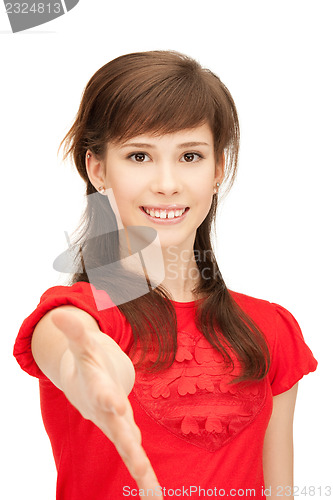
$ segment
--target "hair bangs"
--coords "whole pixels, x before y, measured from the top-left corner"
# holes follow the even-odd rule
[[[213,100],[205,82],[196,74],[187,74],[182,75],[176,74],[158,78],[147,78],[136,85],[132,84],[130,89],[128,85],[119,93],[110,110],[107,122],[108,135],[107,140],[114,142],[121,142],[142,134],[149,133],[156,135],[161,135],[175,132],[185,129],[190,129],[208,122],[213,132],[215,111]]]

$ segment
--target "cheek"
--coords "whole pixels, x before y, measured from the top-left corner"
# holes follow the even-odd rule
[[[213,181],[211,182],[207,181],[207,179],[203,180],[201,181],[203,182],[198,182],[195,189],[196,197],[200,201],[200,205],[203,207],[207,206],[210,207],[212,201],[213,191]]]
[[[119,171],[114,167],[111,172],[109,172],[106,178],[108,186],[113,189],[115,196],[120,199],[124,197],[128,191],[131,185],[131,181],[124,176],[123,172]]]
[[[124,166],[123,167],[120,161],[120,165],[113,165],[113,168],[109,170],[107,177],[108,185],[117,193],[122,197],[131,198],[135,197],[135,193],[139,191],[143,180],[141,175],[133,169],[129,169]]]
[[[138,201],[138,194],[137,187],[135,182],[127,182],[123,178],[113,185],[114,194],[117,204],[119,210],[123,217],[127,217],[127,216],[139,202]]]

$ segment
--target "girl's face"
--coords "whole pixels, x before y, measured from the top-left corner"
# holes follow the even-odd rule
[[[172,245],[182,248],[193,248],[196,231],[208,214],[217,182],[222,182],[223,170],[223,161],[216,165],[214,153],[214,144],[213,135],[209,126],[205,124],[196,128],[159,136],[148,134],[137,136],[121,144],[109,143],[104,161],[100,162],[92,156],[87,162],[87,169],[90,180],[97,190],[101,184],[107,189],[112,188],[123,226],[149,226],[157,230],[162,248]],[[149,216],[143,208],[152,210]],[[186,209],[185,213],[180,215]]]

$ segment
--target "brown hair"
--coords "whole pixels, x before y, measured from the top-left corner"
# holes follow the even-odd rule
[[[107,63],[94,74],[85,88],[77,115],[73,125],[61,143],[66,145],[64,157],[71,156],[79,173],[86,183],[86,195],[97,192],[90,182],[86,170],[85,161],[87,149],[103,160],[108,141],[119,142],[144,133],[166,134],[195,127],[207,123],[212,129],[216,163],[225,155],[224,177],[222,186],[225,194],[230,190],[236,176],[239,144],[239,124],[235,104],[227,88],[213,72],[203,68],[196,60],[174,51],[150,51],[123,55]],[[192,291],[195,296],[205,296],[197,304],[196,325],[213,347],[222,353],[227,366],[235,367],[227,349],[232,349],[241,365],[242,373],[233,381],[260,380],[267,375],[270,363],[270,357],[264,334],[253,321],[237,304],[226,287],[213,252],[211,241],[211,231],[215,227],[218,198],[215,193],[208,215],[197,230],[194,245],[194,254],[200,274],[200,282]],[[135,348],[139,343],[143,353],[139,365],[143,363],[147,353],[153,349],[156,355],[151,363],[144,362],[146,370],[161,370],[171,365],[175,359],[177,347],[177,318],[168,292],[162,285],[153,289],[148,281],[149,292],[117,306],[132,326]],[[78,231],[77,246],[85,252],[84,268],[77,253],[77,270],[69,282],[88,281],[87,266],[95,267],[104,265],[106,255],[115,262],[119,257],[119,240],[115,233],[102,235],[97,241],[91,236],[102,233],[97,228],[102,214],[110,219],[110,209],[105,196],[97,195],[97,204],[91,204],[87,195],[87,206]],[[124,288],[131,282],[131,276],[125,272],[118,277]],[[106,284],[101,281],[100,288],[105,289]],[[207,280],[207,266],[210,270]],[[112,221],[116,228],[115,216]]]

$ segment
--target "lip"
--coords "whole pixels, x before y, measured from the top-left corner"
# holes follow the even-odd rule
[[[168,225],[169,224],[175,224],[179,223],[183,220],[184,220],[187,215],[188,211],[191,210],[187,206],[186,209],[184,213],[180,216],[176,218],[171,219],[165,218],[166,219],[155,218],[146,213],[142,206],[140,208],[141,212],[151,221],[154,223],[162,225],[164,224]],[[157,206],[154,207],[157,208]],[[185,206],[182,207],[185,208]]]
[[[158,205],[144,205],[145,208],[150,209],[155,209],[153,208],[164,210],[170,210],[172,209],[177,210],[181,210],[186,208],[190,208],[185,205],[173,204],[166,205],[160,204],[156,204]]]

